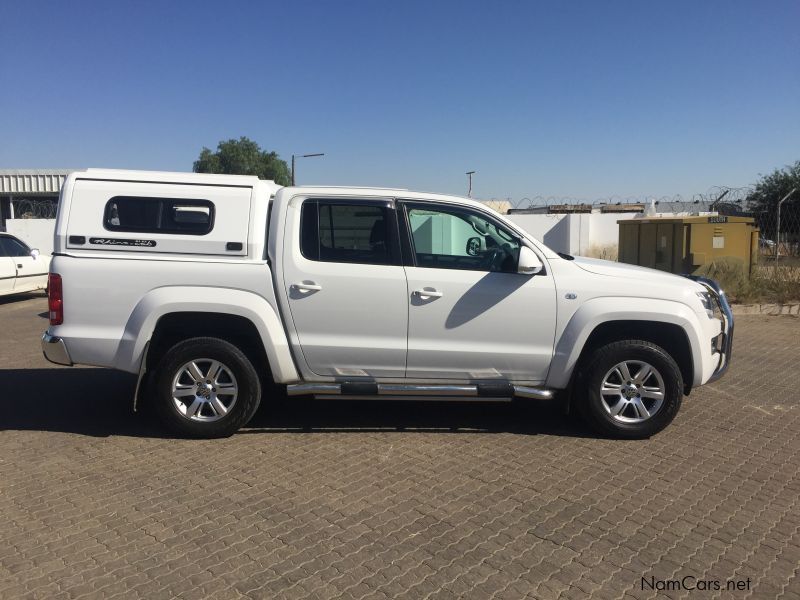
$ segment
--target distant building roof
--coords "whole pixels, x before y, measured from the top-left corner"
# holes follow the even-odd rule
[[[28,195],[58,194],[67,175],[76,169],[9,169],[0,171],[0,194]]]
[[[512,206],[510,202],[506,200],[478,200],[483,204],[489,208],[501,214],[508,214],[509,210],[511,210]]]

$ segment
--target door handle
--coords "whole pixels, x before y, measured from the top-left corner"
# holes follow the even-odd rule
[[[416,290],[412,292],[412,296],[413,295],[423,298],[439,298],[443,297],[443,293],[437,290],[430,288],[432,289],[426,289]]]
[[[322,291],[322,286],[317,284],[313,282],[307,283],[304,282],[302,283],[291,284],[293,285],[291,287],[297,290],[302,291]]]
[[[17,264],[17,268],[21,269],[22,267],[23,269],[23,264]]]

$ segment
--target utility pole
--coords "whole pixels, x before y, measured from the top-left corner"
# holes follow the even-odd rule
[[[476,174],[476,171],[471,171],[465,172],[468,177],[468,197],[471,198],[472,188],[472,177],[475,172]]]
[[[777,207],[776,229],[775,252],[775,275],[777,276],[780,241],[781,210],[781,205],[798,190],[797,188],[793,188],[778,202]]]
[[[310,154],[306,154],[298,155],[292,154],[291,161],[291,185],[294,186],[296,185],[295,172],[296,162],[296,158],[320,157],[326,155],[323,153],[314,153]]]

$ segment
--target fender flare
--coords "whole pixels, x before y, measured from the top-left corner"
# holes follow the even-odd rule
[[[168,314],[180,312],[207,312],[240,316],[253,323],[262,341],[269,364],[276,383],[294,382],[300,379],[296,369],[287,337],[276,309],[267,299],[254,293],[235,289],[207,286],[168,286],[151,290],[135,306],[126,324],[114,363],[116,368],[133,373],[139,372],[146,345],[151,339],[159,319]]]
[[[654,299],[648,300],[645,305],[641,298],[613,297],[602,297],[586,301],[573,315],[558,338],[547,380],[547,387],[557,389],[565,389],[569,384],[577,362],[590,335],[602,323],[614,321],[643,321],[666,323],[679,326],[684,330],[691,348],[691,358],[694,371],[694,384],[698,385],[703,372],[701,347],[699,334],[701,330],[696,313],[684,304],[674,301]]]

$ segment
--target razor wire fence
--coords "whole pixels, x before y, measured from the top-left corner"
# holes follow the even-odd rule
[[[568,196],[550,196],[536,195],[519,199],[505,198],[491,198],[490,201],[498,203],[503,202],[515,210],[543,210],[553,207],[582,207],[586,210],[614,206],[649,206],[652,202],[656,207],[658,212],[669,213],[690,213],[715,211],[723,207],[741,212],[746,211],[753,191],[753,187],[730,188],[732,187],[714,186],[704,193],[695,194],[690,197],[685,197],[679,194],[656,196],[652,195],[638,196],[628,196],[616,195],[591,199]]]
[[[20,219],[53,219],[56,217],[58,201],[57,197],[33,197],[31,198],[14,198],[12,202],[14,217]]]

